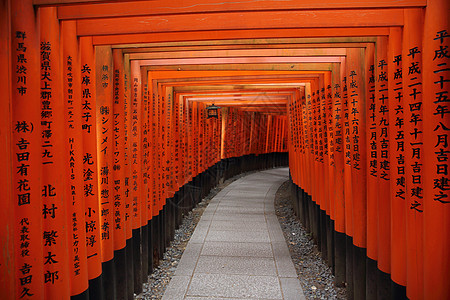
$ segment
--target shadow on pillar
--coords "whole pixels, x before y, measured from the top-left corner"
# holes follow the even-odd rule
[[[104,294],[104,298],[105,300],[110,299],[116,299],[116,277],[115,262],[115,258],[112,259],[106,262],[102,263],[103,286]]]
[[[103,275],[101,275],[97,277],[90,280],[89,281],[89,299],[93,299],[106,300],[104,299],[103,286]]]
[[[366,293],[366,281],[365,283],[366,277],[366,249],[358,247],[353,244],[353,277],[354,299],[365,299]]]
[[[347,293],[347,299],[351,300],[354,299],[354,284],[353,280],[354,276],[353,275],[353,241],[352,237],[348,236],[346,236],[346,271]]]
[[[127,299],[128,295],[127,294],[128,289],[127,284],[128,284],[126,275],[127,269],[127,264],[126,255],[127,249],[125,246],[123,249],[117,250],[114,252],[115,268],[116,274],[115,279],[116,285],[115,283],[116,297],[118,299]]]
[[[133,255],[133,262],[132,266],[133,266],[134,288],[134,293],[138,294],[142,292],[142,288],[143,278],[142,269],[141,246],[141,228],[137,228],[132,230],[132,237],[133,245],[132,249]]]
[[[334,244],[335,248],[334,252],[335,256],[335,285],[338,287],[345,287],[346,281],[346,237],[345,233],[335,232],[334,237]]]

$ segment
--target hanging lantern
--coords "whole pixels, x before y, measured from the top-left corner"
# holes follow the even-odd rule
[[[207,111],[208,119],[211,118],[218,118],[218,110],[221,108],[217,106],[216,107],[213,103],[211,106],[208,106],[206,107]]]

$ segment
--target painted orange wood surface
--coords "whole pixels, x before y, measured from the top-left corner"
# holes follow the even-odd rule
[[[424,238],[423,242],[424,248],[424,298],[446,299],[450,297],[450,288],[445,279],[450,272],[450,216],[450,203],[449,190],[445,182],[448,182],[448,151],[450,151],[448,143],[448,135],[450,127],[449,108],[448,98],[444,98],[450,89],[450,74],[449,69],[450,59],[447,51],[450,45],[449,28],[449,20],[450,2],[441,0],[430,0],[425,11],[423,43],[423,126],[424,162],[423,166],[424,182],[423,198],[424,204]]]
[[[103,35],[93,36],[95,45],[106,44],[128,44],[177,41],[187,41],[198,40],[202,41],[213,40],[240,39],[268,38],[275,38],[284,37],[288,38],[305,37],[360,37],[387,36],[389,33],[389,27],[376,27],[354,28],[344,27],[339,29],[327,28],[310,28],[306,29],[302,28],[296,29],[254,29],[256,30],[242,29],[237,31],[233,30],[220,30],[219,32],[209,31],[202,32],[192,31],[176,32],[152,33]]]
[[[125,199],[125,152],[126,148],[125,141],[125,79],[123,55],[121,50],[113,49],[112,53],[113,55],[113,104],[112,108],[113,116],[113,161],[112,176],[114,184],[113,192],[114,210],[113,230],[114,236],[114,250],[118,250],[123,249],[126,245],[126,238],[125,207],[126,203]]]
[[[332,116],[333,120],[332,125],[332,132],[333,136],[330,140],[333,144],[333,164],[332,168],[334,175],[334,188],[331,196],[334,204],[335,218],[335,230],[341,233],[345,233],[345,211],[344,188],[344,142],[343,98],[341,76],[341,72],[342,66],[335,66],[332,73],[332,87],[333,95]]]
[[[80,2],[87,2],[83,5],[68,5],[60,6],[58,12],[59,18],[64,19],[66,18],[73,19],[107,17],[130,16],[190,13],[215,12],[249,11],[260,10],[285,10],[314,9],[323,8],[327,9],[344,8],[373,8],[392,7],[425,6],[427,1],[421,0],[385,1],[370,2],[364,1],[350,1],[346,2],[324,1],[319,2],[311,0],[298,2],[294,0],[284,1],[283,2],[271,0],[253,2],[255,1],[224,2],[219,0],[200,2],[196,0],[184,1],[182,5],[178,3],[168,3],[164,0],[152,1],[115,1],[111,3],[101,4],[103,3],[89,4],[94,1],[77,1],[73,0],[65,1],[35,0],[34,4],[52,4]]]
[[[259,29],[264,28],[268,29],[283,28],[308,28],[351,27],[378,26],[403,26],[403,9],[373,9],[359,10],[350,10],[352,11],[339,10],[293,11],[257,11],[249,13],[239,12],[206,14],[202,13],[191,15],[176,15],[108,18],[98,19],[87,19],[77,20],[77,33],[82,36],[89,35],[126,34],[157,32],[171,32],[184,31],[188,28],[193,31],[231,30],[244,29]],[[131,23],[135,25],[131,28],[126,25]]]
[[[409,67],[416,65],[419,70],[423,71],[422,57],[423,50],[422,46],[423,28],[423,10],[405,10],[405,25],[403,33],[402,58],[404,78],[403,83],[404,99],[405,132],[410,133],[405,135],[406,145],[412,143],[423,142],[423,106],[417,103],[422,103],[423,99],[423,84],[416,84],[422,82],[422,74],[415,73],[409,74]],[[413,187],[423,188],[423,181],[413,183],[414,167],[415,163],[411,160],[405,167],[406,178],[406,201],[405,205],[406,219],[406,254],[406,267],[407,265],[406,276],[407,296],[416,299],[424,299],[423,288],[423,251],[424,247],[423,242],[423,199],[414,196],[416,204],[412,207],[412,198],[411,192]],[[412,158],[412,147],[406,147],[405,151],[406,153],[405,157]],[[423,165],[424,155],[413,158],[419,165]],[[408,122],[413,118],[413,114],[418,117],[419,122]],[[416,144],[414,148],[419,148],[419,152],[423,152],[423,145]],[[424,175],[423,171],[418,175]],[[416,207],[417,203],[421,204]]]
[[[377,106],[375,113],[376,114],[377,138],[377,157],[378,179],[378,204],[377,208],[378,218],[378,250],[377,254],[378,264],[378,268],[382,271],[389,274],[391,269],[390,251],[391,249],[391,235],[390,231],[391,225],[391,209],[390,205],[391,201],[389,165],[389,149],[390,145],[389,134],[390,127],[389,121],[389,117],[388,76],[387,54],[388,46],[388,38],[379,38],[376,44],[375,76],[376,80],[376,84],[375,99]]]
[[[366,187],[367,183],[366,162],[366,120],[365,111],[366,103],[364,69],[364,49],[348,49],[346,65],[347,83],[348,110],[349,116],[348,120],[350,129],[351,164],[352,166],[351,174],[352,182],[352,204],[353,226],[353,243],[358,247],[363,248],[367,248],[367,229],[366,231],[367,217]]]
[[[81,55],[81,88],[83,144],[83,176],[84,184],[85,214],[86,222],[85,223],[88,266],[88,280],[96,278],[102,273],[101,262],[101,250],[100,217],[101,212],[98,199],[99,195],[97,162],[97,143],[96,120],[96,96],[95,89],[96,85],[95,70],[95,55],[94,48],[92,44],[92,38],[87,37],[83,37],[79,39]]]
[[[406,222],[405,218],[406,214],[405,197],[401,194],[405,187],[402,183],[405,178],[402,169],[405,163],[409,158],[405,159],[404,130],[404,114],[405,108],[404,104],[403,77],[398,72],[402,72],[402,30],[399,28],[393,28],[389,37],[388,56],[388,72],[389,122],[390,126],[389,139],[391,141],[390,156],[390,185],[391,199],[390,203],[391,213],[391,267],[392,265],[391,276],[392,280],[398,284],[406,287]],[[405,72],[405,78],[410,75]]]
[[[80,62],[79,46],[76,34],[76,25],[74,21],[63,21],[61,25],[63,73],[63,85],[65,110],[64,114],[66,135],[65,141],[68,154],[66,158],[67,163],[66,168],[68,174],[66,191],[68,220],[72,220],[68,224],[68,230],[70,278],[71,295],[78,295],[88,289],[88,272],[86,242],[85,217],[85,208],[83,168],[83,140],[82,117],[81,63]]]
[[[16,295],[15,285],[16,279],[14,275],[15,269],[15,261],[14,240],[10,237],[14,236],[14,228],[9,224],[14,224],[15,220],[13,213],[16,205],[11,201],[2,201],[0,209],[0,227],[3,233],[0,237],[1,252],[0,257],[0,294],[5,295],[5,300],[15,299]],[[0,122],[0,138],[3,142],[0,146],[0,157],[5,159],[1,161],[0,166],[3,171],[0,176],[0,181],[4,183],[0,187],[0,199],[12,199],[13,188],[12,181],[12,155],[10,146],[11,144],[11,113],[12,103],[9,101],[0,101],[0,109],[1,113]],[[10,99],[12,91],[10,86],[11,76],[11,54],[10,7],[9,1],[0,1],[0,62],[3,67],[0,71],[0,87],[4,94],[5,99]]]
[[[102,262],[106,262],[112,260],[114,255],[114,224],[114,220],[113,173],[113,158],[114,154],[113,143],[113,129],[114,125],[113,102],[113,69],[112,52],[111,47],[106,46],[96,47],[95,75],[96,77],[96,117],[97,143],[98,171],[100,214],[100,233],[102,244]]]
[[[44,278],[44,267],[43,262],[44,256],[42,239],[43,225],[43,216],[38,212],[42,212],[43,206],[41,195],[41,157],[42,153],[40,120],[41,103],[35,100],[40,98],[40,76],[28,76],[28,74],[40,74],[40,47],[38,31],[34,10],[31,1],[24,0],[10,2],[11,16],[11,80],[11,118],[12,140],[10,145],[13,171],[12,182],[12,198],[14,223],[8,225],[14,230],[12,238],[17,253],[10,259],[15,259],[13,273],[11,274],[15,279],[15,297],[28,297],[32,296],[38,299],[45,299]]]
[[[130,106],[131,112],[130,116],[131,120],[130,135],[130,154],[131,174],[130,183],[131,205],[132,229],[139,229],[142,224],[142,201],[145,201],[142,198],[142,166],[141,162],[142,146],[141,130],[142,122],[142,85],[139,61],[131,61],[130,71],[131,75],[130,79],[131,89],[131,93]]]
[[[367,47],[365,53],[365,65],[366,87],[366,127],[367,183],[367,256],[373,260],[377,260],[378,242],[377,244],[378,234],[378,223],[377,219],[378,199],[378,190],[377,185],[378,179],[377,156],[378,158],[377,147],[377,133],[376,112],[378,108],[377,102],[375,98],[375,88],[376,84],[375,71],[375,65],[374,61],[375,57],[375,48],[373,44]]]

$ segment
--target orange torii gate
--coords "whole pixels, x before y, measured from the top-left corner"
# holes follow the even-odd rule
[[[2,132],[3,200],[1,224],[0,295],[6,299],[25,298],[92,298],[124,299],[141,290],[141,283],[161,255],[173,231],[178,203],[189,209],[223,174],[221,168],[228,165],[227,177],[238,170],[233,166],[244,154],[249,165],[268,167],[269,152],[289,151],[292,180],[296,187],[297,213],[312,232],[329,264],[335,267],[337,282],[348,282],[349,298],[383,298],[389,295],[414,299],[449,297],[450,291],[445,279],[450,270],[448,176],[448,89],[449,4],[445,0],[363,1],[349,1],[340,3],[307,1],[260,1],[256,3],[188,0],[181,6],[162,1],[2,0],[2,76],[4,87]],[[216,120],[206,119],[205,102],[189,99],[208,97],[208,89],[227,86],[232,81],[250,87],[235,91],[283,90],[283,81],[290,82],[293,73],[263,74],[270,69],[311,71],[287,97],[286,115],[279,116],[281,106],[264,107],[243,101],[225,102],[231,95],[217,88],[217,94],[227,105]],[[229,80],[200,70],[233,70],[254,69],[254,78],[229,74]],[[256,39],[289,39],[272,48]],[[264,164],[250,155],[263,153]],[[192,70],[193,76],[172,70]]]

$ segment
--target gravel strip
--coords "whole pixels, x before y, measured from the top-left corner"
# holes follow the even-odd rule
[[[234,181],[240,178],[255,172],[247,172],[236,176],[227,180],[213,189],[211,191],[194,209],[184,216],[179,229],[175,231],[174,239],[166,250],[159,266],[155,269],[153,273],[148,276],[148,282],[143,284],[143,291],[140,295],[135,295],[135,299],[162,299],[166,289],[170,281],[173,276],[184,251],[204,211],[212,198],[224,188]]]
[[[289,248],[291,255],[293,261],[306,298],[309,299],[347,299],[346,294],[346,289],[334,286],[334,276],[331,269],[322,258],[317,246],[313,242],[312,237],[306,230],[296,216],[295,216],[290,198],[290,183],[287,181],[281,185],[276,194],[275,203],[275,210]]]

